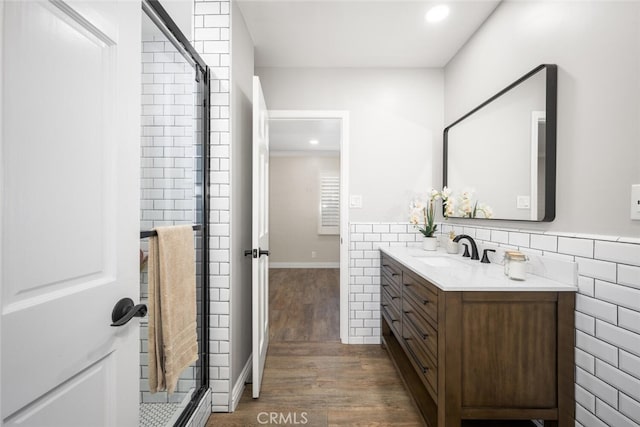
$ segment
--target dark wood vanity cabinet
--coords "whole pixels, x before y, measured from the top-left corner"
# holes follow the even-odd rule
[[[402,327],[402,315],[401,291],[402,283],[402,269],[395,263],[386,263],[382,266],[381,285],[381,311],[387,320],[389,326],[397,335],[401,335]]]
[[[545,420],[545,426],[574,427],[574,292],[443,291],[383,253],[381,263],[381,316],[382,344],[387,350],[428,425],[432,427],[460,427],[464,420]]]

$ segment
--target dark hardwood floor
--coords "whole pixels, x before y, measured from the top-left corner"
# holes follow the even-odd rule
[[[215,413],[209,419],[207,426],[305,425],[316,427],[331,426],[423,426],[420,416],[385,351],[376,345],[342,345],[339,341],[339,269],[271,269],[270,276],[270,344],[266,362],[260,398],[254,401],[251,396],[251,384],[247,385],[236,411],[230,414]]]

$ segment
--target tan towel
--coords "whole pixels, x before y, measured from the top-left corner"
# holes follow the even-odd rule
[[[166,389],[170,394],[174,391],[178,379],[182,371],[198,359],[197,327],[196,318],[195,258],[193,231],[192,226],[156,227],[157,236],[150,237],[148,270],[149,282],[149,386],[152,393]]]

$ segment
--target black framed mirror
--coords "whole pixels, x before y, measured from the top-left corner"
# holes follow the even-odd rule
[[[549,222],[555,218],[557,97],[557,64],[541,64],[454,122],[444,129],[443,185],[454,191],[450,199],[454,203],[447,211],[449,217]]]

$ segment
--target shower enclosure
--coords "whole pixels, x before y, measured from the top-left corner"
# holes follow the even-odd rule
[[[170,394],[166,392],[150,393],[148,379],[148,316],[141,321],[140,346],[140,427],[185,426],[208,389],[208,326],[208,278],[207,201],[208,175],[207,170],[209,70],[180,30],[157,0],[143,1],[141,61],[142,65],[141,170],[141,203],[140,301],[148,304],[148,293],[146,261],[150,231],[157,226],[185,224],[193,224],[196,259],[197,315],[199,359],[182,373],[174,393]]]

